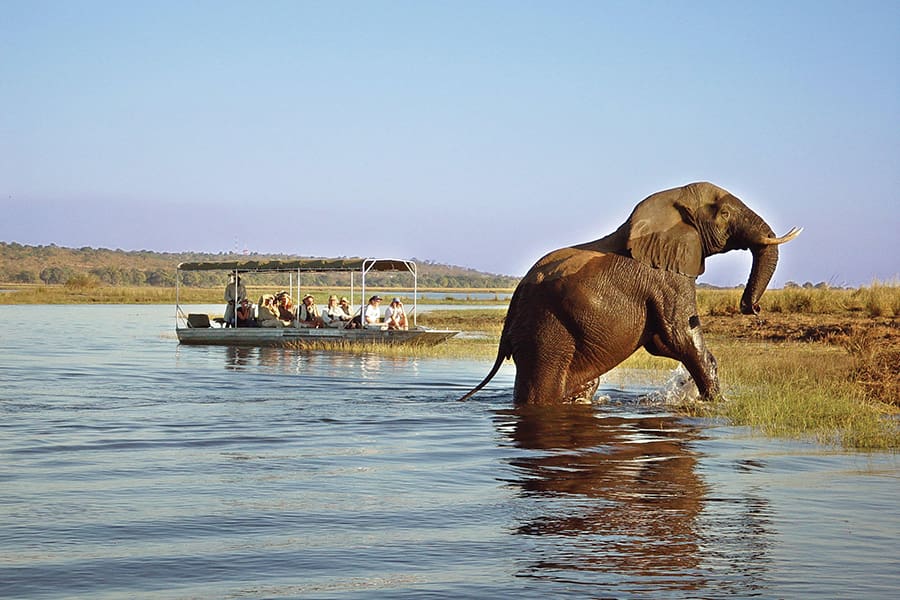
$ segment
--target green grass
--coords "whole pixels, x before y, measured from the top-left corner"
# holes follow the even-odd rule
[[[822,344],[791,342],[777,344],[726,340],[710,342],[711,349],[717,356],[725,400],[706,407],[710,415],[725,417],[733,424],[749,426],[772,436],[815,439],[819,442],[857,449],[900,448],[900,423],[897,419],[897,407],[868,398],[864,389],[854,377],[854,371],[858,367],[857,358],[844,348]]]
[[[900,448],[900,424],[895,417],[866,402],[851,386],[832,381],[825,384],[797,388],[797,383],[792,380],[762,385],[745,386],[738,392],[725,395],[728,399],[717,406],[717,413],[736,425],[748,425],[768,435],[780,437],[803,438],[811,437],[822,443],[858,449]]]

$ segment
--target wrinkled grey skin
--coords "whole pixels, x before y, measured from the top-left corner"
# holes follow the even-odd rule
[[[696,183],[652,195],[638,204],[626,222],[613,233],[598,240],[553,251],[539,260],[521,280],[511,300],[493,369],[481,383],[461,399],[467,399],[491,379],[505,359],[512,357],[516,365],[514,399],[517,404],[550,403],[590,400],[598,387],[599,378],[642,346],[652,354],[677,359],[689,370],[703,398],[710,399],[720,395],[715,359],[704,344],[696,305],[695,278],[703,272],[705,257],[738,249],[750,249],[754,263],[739,306],[743,314],[758,314],[760,299],[774,272],[778,258],[778,245],[796,237],[798,230],[778,239],[765,221],[729,192],[710,183]]]

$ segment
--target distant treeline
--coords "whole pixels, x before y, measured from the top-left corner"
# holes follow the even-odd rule
[[[147,251],[128,251],[86,247],[75,249],[53,245],[37,246],[0,242],[0,282],[89,285],[93,283],[114,286],[174,286],[176,266],[182,262],[313,258],[294,255],[277,255],[218,253],[163,253]],[[418,265],[418,287],[503,289],[514,287],[519,282],[517,277],[484,273],[472,269],[412,258]],[[225,283],[225,275],[220,272],[200,272],[183,272],[182,285],[201,287],[216,287]],[[301,284],[307,286],[341,286],[347,283],[347,274],[325,273],[301,275]],[[396,280],[396,285],[403,286],[405,280],[397,274],[373,274],[366,279],[372,284],[389,286]],[[283,285],[284,274],[253,274],[254,284]]]

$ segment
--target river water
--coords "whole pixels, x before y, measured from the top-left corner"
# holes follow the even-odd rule
[[[0,306],[0,386],[0,598],[805,598],[894,598],[900,582],[898,498],[900,474],[895,454],[845,452],[806,443],[770,439],[718,423],[682,417],[643,399],[655,390],[621,383],[601,386],[610,404],[543,411],[514,411],[510,405],[514,366],[506,364],[489,388],[465,404],[454,400],[487,373],[489,361],[358,356],[285,350],[179,346],[173,332],[174,310],[158,306]]]

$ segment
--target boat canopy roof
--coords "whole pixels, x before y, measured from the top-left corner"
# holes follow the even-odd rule
[[[341,271],[347,272],[354,271],[410,271],[415,272],[415,263],[411,261],[398,259],[368,258],[310,258],[312,259],[225,261],[184,262],[178,265],[178,269],[182,271],[205,271],[220,270],[244,272],[277,271],[297,271],[318,272]]]

